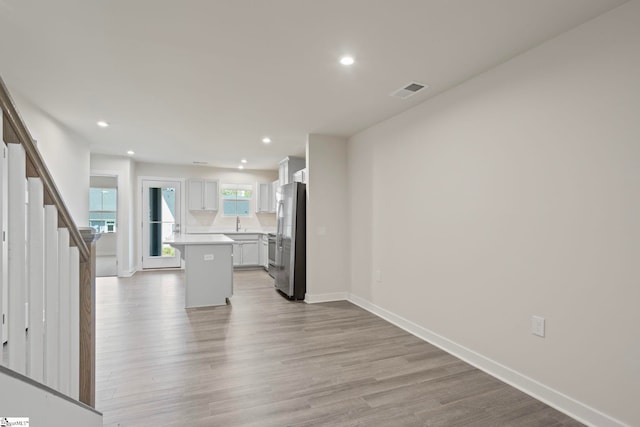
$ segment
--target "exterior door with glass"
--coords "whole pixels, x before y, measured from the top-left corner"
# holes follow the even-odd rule
[[[180,267],[180,252],[169,245],[162,243],[165,239],[175,233],[180,233],[181,181],[142,180],[142,225],[143,229],[142,236],[142,244],[143,248],[142,269],[161,268],[173,268]]]

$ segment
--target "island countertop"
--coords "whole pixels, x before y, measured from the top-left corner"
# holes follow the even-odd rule
[[[190,234],[183,235],[171,236],[165,239],[164,243],[171,245],[216,245],[233,244],[234,240],[222,234],[198,234],[196,235]]]

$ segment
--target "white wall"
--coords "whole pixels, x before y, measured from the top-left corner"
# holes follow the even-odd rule
[[[370,307],[379,308],[489,359],[517,372],[523,385],[538,382],[557,403],[571,405],[593,424],[615,423],[614,418],[630,425],[640,425],[637,399],[640,394],[640,292],[638,263],[640,252],[640,2],[630,2],[416,107],[362,132],[349,140],[349,193],[351,200],[351,293]],[[530,334],[530,319],[533,314],[547,318],[547,337],[541,339]],[[612,418],[598,418],[598,410]]]
[[[190,178],[217,179],[220,184],[249,184],[255,186],[257,182],[274,182],[278,177],[278,172],[274,170],[254,170],[246,169],[242,170],[218,168],[202,166],[174,165],[141,162],[137,162],[137,177],[144,177],[181,178],[186,180]],[[204,233],[219,230],[230,230],[235,229],[236,217],[224,217],[221,208],[216,212],[193,212],[185,210],[183,221],[183,231],[191,233]],[[275,226],[275,214],[263,213],[255,214],[255,196],[251,203],[251,216],[241,218],[241,227],[253,230],[272,230]],[[182,188],[183,196],[186,201],[186,188]],[[138,206],[142,202],[138,201]]]
[[[135,163],[131,158],[94,154],[90,154],[91,174],[96,175],[108,175],[117,176],[117,185],[118,189],[117,204],[118,209],[117,218],[117,242],[118,276],[129,276],[137,270],[138,250],[135,223],[136,225],[135,188]]]
[[[48,114],[33,104],[18,92],[10,91],[19,112],[32,136],[37,142],[37,146],[51,174],[65,204],[78,227],[88,227],[89,185],[89,145],[78,135],[74,133]]]
[[[306,150],[308,180],[307,189],[307,289],[305,301],[310,302],[319,302],[347,298],[349,275],[349,232],[348,216],[349,206],[347,188],[347,141],[343,138],[313,134],[309,134]]]

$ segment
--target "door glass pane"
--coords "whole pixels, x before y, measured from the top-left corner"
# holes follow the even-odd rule
[[[175,250],[170,246],[162,243],[162,241],[173,234],[175,226],[175,188],[171,187],[151,187],[149,190],[149,210],[148,214],[150,231],[149,234],[149,256],[162,256],[171,257],[175,256]]]

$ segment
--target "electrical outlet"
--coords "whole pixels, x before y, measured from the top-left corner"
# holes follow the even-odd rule
[[[544,337],[545,335],[545,318],[538,316],[532,316],[531,330],[532,334],[537,336]]]
[[[381,283],[382,281],[382,277],[381,270],[376,270],[374,273],[375,278],[376,282]]]

